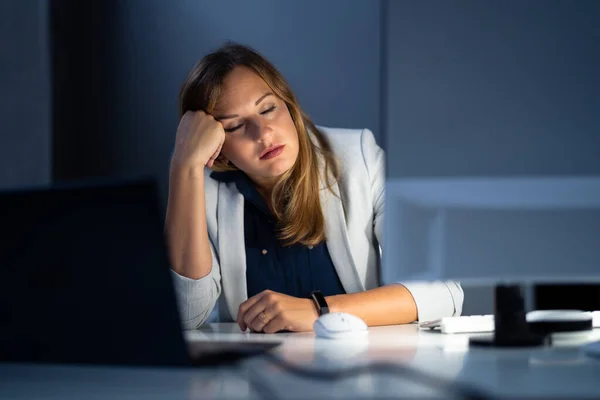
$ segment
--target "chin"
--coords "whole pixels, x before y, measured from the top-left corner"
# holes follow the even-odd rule
[[[278,169],[280,168],[276,169],[270,169],[267,171],[265,171],[265,177],[274,178],[279,177],[286,173],[290,168],[284,168]]]
[[[273,178],[278,177],[284,174],[293,167],[293,163],[275,163],[274,164],[269,166],[261,171],[263,176],[266,178]]]

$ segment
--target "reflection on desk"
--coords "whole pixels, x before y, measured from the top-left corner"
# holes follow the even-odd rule
[[[419,331],[417,324],[371,328],[365,340],[358,342],[350,340],[338,341],[315,338],[314,333],[286,333],[273,335],[242,333],[235,324],[209,324],[196,331],[185,332],[188,341],[224,340],[239,341],[284,341],[273,353],[289,363],[307,368],[335,370],[382,361],[388,361],[408,366],[438,377],[473,385],[496,395],[514,397],[528,396],[545,397],[600,397],[600,387],[597,383],[600,361],[585,357],[574,342],[562,344],[558,347],[518,350],[468,349],[468,335],[443,335],[435,332]],[[117,368],[90,366],[68,366],[0,364],[0,399],[36,398],[41,399],[122,398],[135,399],[140,398],[201,399],[265,398],[267,394],[280,398],[368,398],[379,397],[412,398],[423,396],[449,398],[448,393],[440,393],[399,376],[377,373],[366,373],[358,377],[332,382],[315,381],[294,376],[283,368],[262,357],[255,357],[235,366],[199,369]],[[584,340],[600,339],[600,330],[596,330]]]

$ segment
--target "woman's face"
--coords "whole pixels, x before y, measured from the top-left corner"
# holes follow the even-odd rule
[[[256,73],[245,67],[236,67],[225,78],[221,93],[212,115],[223,124],[225,131],[225,140],[220,154],[247,174],[258,185],[267,188],[271,187],[280,175],[291,169],[297,159],[299,148],[297,131],[285,102],[274,94],[266,83]]]

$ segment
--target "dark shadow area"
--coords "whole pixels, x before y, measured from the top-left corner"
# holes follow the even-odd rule
[[[114,24],[117,14],[117,2],[113,0],[96,0],[83,2],[72,0],[51,0],[49,14],[50,19],[52,108],[52,139],[53,181],[64,181],[97,177],[113,177],[116,160],[117,136],[114,124],[118,92],[115,83],[117,63],[114,52],[116,38]]]
[[[600,285],[585,283],[579,284],[544,284],[536,285],[534,290],[535,302],[535,309],[543,310],[566,309],[571,309],[587,311],[593,311],[600,310]]]

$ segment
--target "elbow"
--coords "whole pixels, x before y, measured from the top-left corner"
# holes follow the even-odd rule
[[[209,309],[207,311],[190,320],[181,320],[181,326],[183,330],[195,330],[200,328],[203,324],[207,322],[211,313]]]
[[[188,304],[180,306],[180,315],[181,325],[183,330],[193,330],[197,329],[209,320],[216,303],[216,299],[207,303],[203,301],[203,304],[194,304],[194,302],[188,302]]]
[[[183,329],[188,330],[197,329],[209,319],[220,294],[220,287],[216,281],[210,276],[198,280],[194,280],[180,276],[174,273],[175,290],[179,312],[180,321]]]
[[[458,282],[449,281],[445,282],[410,282],[402,284],[410,291],[417,308],[417,322],[433,321],[444,317],[461,316],[464,296],[462,288]]]
[[[205,321],[202,321],[198,322],[191,320],[193,321],[181,321],[181,324],[182,330],[186,331],[189,330],[195,330],[199,328]]]

